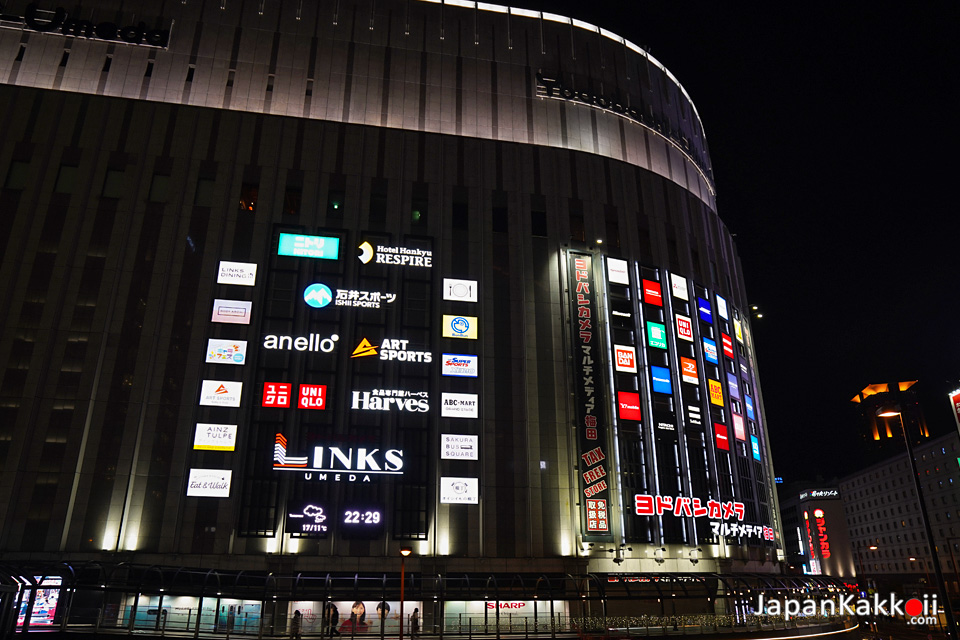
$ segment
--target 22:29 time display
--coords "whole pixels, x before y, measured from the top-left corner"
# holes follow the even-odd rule
[[[348,510],[344,511],[343,524],[378,525],[381,521],[381,513],[378,511],[367,511]]]

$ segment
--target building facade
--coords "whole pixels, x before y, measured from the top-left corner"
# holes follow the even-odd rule
[[[857,563],[857,574],[862,586],[866,583],[885,589],[915,591],[936,590],[934,569],[907,457],[905,453],[843,478],[840,487],[852,545]],[[955,432],[915,445],[914,452],[933,537],[938,549],[941,568],[949,593],[956,598],[959,582],[956,561],[960,554],[960,474],[957,461],[960,456],[960,438]]]
[[[474,2],[140,2],[103,2],[83,10],[12,0],[0,15],[0,110],[6,130],[0,150],[3,331],[0,348],[0,550],[7,562],[125,563],[222,571],[375,574],[400,570],[400,548],[412,549],[407,565],[424,575],[620,576],[776,572],[781,554],[772,468],[742,275],[732,236],[717,213],[708,149],[699,115],[677,79],[645,51],[609,31],[568,17]]]

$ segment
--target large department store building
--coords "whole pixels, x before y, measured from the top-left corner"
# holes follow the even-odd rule
[[[264,0],[102,1],[92,6],[11,0],[0,15],[0,217],[0,323],[0,556],[8,584],[57,575],[42,585],[102,583],[100,614],[158,615],[178,592],[182,608],[226,606],[247,614],[280,591],[284,601],[397,601],[402,547],[410,596],[424,604],[424,624],[487,601],[538,602],[558,613],[600,593],[662,594],[664,584],[713,609],[746,573],[776,574],[782,554],[769,446],[743,279],[733,239],[716,211],[713,176],[701,119],[678,79],[645,51],[606,29],[562,16],[470,1]]]

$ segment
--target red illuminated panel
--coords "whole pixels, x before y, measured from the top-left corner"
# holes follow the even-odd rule
[[[731,412],[734,429],[735,436],[737,439],[745,441],[746,437],[743,418],[739,415]]]
[[[326,408],[325,398],[326,394],[326,385],[319,385],[301,384],[299,388],[299,398],[298,407],[302,409],[313,409],[322,410]]]
[[[733,344],[731,338],[727,334],[721,333],[723,349],[724,355],[731,359],[734,358]]]
[[[643,289],[643,299],[646,303],[662,306],[662,295],[659,283],[645,279],[642,281]]]
[[[698,384],[698,370],[696,361],[690,358],[680,357],[681,369],[681,376],[683,381],[689,383],[694,384]]]
[[[727,432],[727,428],[724,424],[714,423],[716,442],[716,447],[719,449],[729,451],[729,442]]]
[[[262,407],[277,407],[286,408],[290,407],[291,383],[281,383],[265,382],[262,403]]]
[[[950,393],[949,395],[951,406],[954,412],[954,416],[959,429],[960,427],[960,390]]]
[[[619,391],[618,394],[619,418],[627,420],[641,421],[640,397],[638,393]]]

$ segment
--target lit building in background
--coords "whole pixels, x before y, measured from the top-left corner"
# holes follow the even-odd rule
[[[200,611],[205,624],[248,625],[310,601],[313,612],[362,597],[399,605],[400,547],[413,549],[405,567],[425,625],[442,626],[466,616],[497,616],[483,602],[513,602],[535,616],[586,615],[597,599],[631,598],[631,612],[663,612],[661,583],[685,583],[675,611],[736,610],[729,576],[779,572],[780,533],[769,446],[741,270],[732,236],[717,214],[708,149],[698,113],[677,78],[643,50],[609,31],[567,17],[479,3],[381,2],[103,2],[83,13],[15,0],[4,5],[0,29],[0,104],[6,129],[0,154],[3,329],[0,351],[0,546],[14,581],[34,581],[34,597],[57,576],[79,587],[72,611],[131,623]]]
[[[930,550],[926,540],[917,497],[905,452],[842,478],[839,485],[855,560],[857,576],[862,587],[870,585],[882,591],[933,592],[936,587]],[[960,469],[957,464],[960,453],[960,437],[954,432],[916,446],[914,453],[934,540],[938,548],[941,567],[952,597],[957,597],[959,583],[956,561],[960,558]]]
[[[780,504],[784,534],[784,548],[788,563],[796,572],[811,575],[827,575],[851,581],[855,574],[847,526],[839,488],[818,485],[780,498]]]

